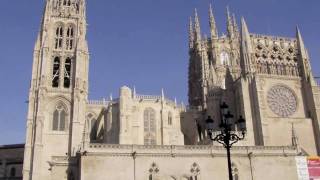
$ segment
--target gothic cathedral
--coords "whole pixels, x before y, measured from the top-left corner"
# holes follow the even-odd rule
[[[29,101],[23,171],[23,180],[60,179],[73,180],[102,179],[119,180],[141,180],[145,179],[164,180],[189,180],[226,179],[225,151],[222,147],[208,140],[205,124],[206,117],[211,116],[215,121],[215,129],[219,131],[220,113],[220,104],[226,101],[236,118],[242,116],[246,119],[247,135],[245,140],[232,150],[234,155],[232,165],[235,180],[257,177],[261,180],[274,179],[298,179],[295,160],[296,156],[320,155],[320,90],[312,74],[309,56],[298,27],[295,38],[276,37],[250,33],[244,18],[241,19],[241,29],[237,24],[236,18],[227,9],[227,35],[219,36],[212,8],[209,8],[210,37],[202,36],[199,19],[196,11],[194,20],[190,18],[189,35],[189,108],[165,97],[164,91],[159,95],[140,95],[133,89],[125,86],[120,88],[119,99],[88,100],[89,53],[86,38],[86,0],[47,0],[38,36],[35,44],[31,85],[29,93]],[[270,174],[264,174],[266,169],[270,170]]]

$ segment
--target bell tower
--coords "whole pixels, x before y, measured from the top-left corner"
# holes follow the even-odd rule
[[[33,63],[32,78],[29,93],[29,99],[27,121],[27,129],[23,173],[23,179],[28,180],[49,179],[54,170],[50,164],[54,163],[54,157],[63,156],[72,157],[79,148],[82,142],[82,132],[84,125],[85,110],[88,93],[88,78],[89,56],[88,48],[86,38],[86,4],[85,0],[46,0],[44,12],[38,36],[35,45],[33,56]]]

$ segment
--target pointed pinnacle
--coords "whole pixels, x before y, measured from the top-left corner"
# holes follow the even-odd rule
[[[235,27],[239,26],[237,24],[236,18],[234,13],[233,15],[233,19],[234,27]]]
[[[230,15],[229,7],[227,5],[226,11],[227,11],[226,15],[227,13],[227,29],[229,37],[233,37],[233,33],[234,31],[232,19]]]
[[[194,16],[195,20],[195,24],[196,26],[199,25],[199,17],[198,16],[197,9],[195,7],[195,12]]]
[[[230,11],[229,10],[229,6],[226,7],[226,12],[228,20],[231,20]]]
[[[217,37],[218,35],[218,33],[215,20],[213,13],[212,6],[210,2],[209,13],[209,21],[211,32],[211,38]]]
[[[209,13],[210,19],[214,18],[213,14],[212,5],[210,2],[209,7]]]
[[[200,25],[199,18],[197,13],[197,9],[195,7],[195,25],[194,23],[195,35],[196,41],[201,41],[201,34]]]

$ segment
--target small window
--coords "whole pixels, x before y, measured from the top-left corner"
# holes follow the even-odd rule
[[[65,62],[64,75],[64,86],[65,88],[69,88],[70,87],[71,79],[71,66],[72,68],[71,59],[69,58],[67,58]]]
[[[15,177],[16,175],[16,168],[12,167],[10,171],[10,177]]]
[[[55,49],[60,49],[62,48],[63,38],[63,28],[62,26],[58,26],[56,29],[55,38]]]
[[[52,130],[55,131],[65,131],[66,129],[67,122],[66,119],[67,119],[66,116],[67,116],[65,108],[61,105],[57,105],[53,113],[53,121]]]
[[[52,87],[56,87],[55,88],[59,86],[60,69],[60,59],[61,58],[57,57],[55,58],[54,59],[53,65],[52,78]]]

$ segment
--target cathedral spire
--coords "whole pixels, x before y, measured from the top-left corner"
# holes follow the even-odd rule
[[[241,21],[241,51],[240,49],[241,57],[240,64],[242,69],[242,73],[245,75],[253,71],[253,66],[251,63],[252,48],[250,35],[248,29],[247,25],[244,18],[242,16]]]
[[[194,26],[195,32],[195,42],[200,45],[201,44],[200,40],[201,42],[201,32],[199,19],[197,11],[197,9],[195,9],[195,22]]]
[[[194,32],[192,18],[191,16],[189,19],[189,47],[191,50],[194,46]]]
[[[217,30],[215,18],[214,18],[212,5],[210,3],[209,12],[209,19],[210,17],[209,21],[211,34],[211,39],[217,38],[218,36],[218,32]]]
[[[227,21],[227,29],[228,35],[231,39],[234,35],[234,30],[233,26],[234,28],[233,24],[234,25],[232,21],[232,18],[230,14],[229,8],[228,5],[226,9]]]

